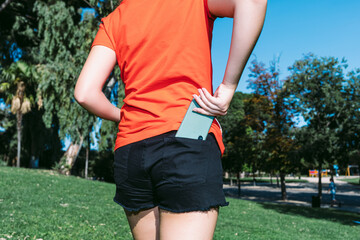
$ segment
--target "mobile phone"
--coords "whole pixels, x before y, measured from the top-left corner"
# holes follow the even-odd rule
[[[190,104],[181,124],[175,136],[176,137],[190,138],[191,139],[206,140],[208,133],[214,119],[214,116],[209,116],[198,113],[193,111],[194,108],[200,108],[200,107],[195,100],[196,99],[193,99]]]

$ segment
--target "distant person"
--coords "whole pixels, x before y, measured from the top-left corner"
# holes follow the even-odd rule
[[[339,168],[338,165],[333,165],[333,169],[335,170],[335,176],[338,177],[339,175],[338,170],[339,172]]]
[[[331,200],[331,206],[334,206],[336,203],[336,197],[335,199],[336,191],[336,185],[335,185],[333,177],[331,177],[330,180],[329,189],[328,191],[330,192]]]
[[[201,108],[195,108],[194,112],[212,116],[221,116],[226,114],[242,73],[261,31],[264,22],[267,0],[124,0],[108,17],[103,18],[89,55],[76,84],[74,95],[79,104],[99,117],[119,123],[115,145],[114,176],[117,191],[113,200],[124,208],[134,239],[161,239],[165,240],[186,239],[212,239],[218,216],[219,207],[228,205],[223,190],[221,155],[224,151],[220,124],[214,119],[207,140],[198,140],[174,137],[191,102],[194,97]],[[222,82],[213,95],[211,53],[211,44],[213,24],[217,17],[230,17],[234,19],[230,52]],[[124,104],[121,110],[112,104],[103,94],[102,89],[109,75],[117,63],[121,71],[121,78],[125,87],[125,95]]]

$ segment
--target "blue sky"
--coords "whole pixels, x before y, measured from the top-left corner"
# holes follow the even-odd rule
[[[329,0],[269,0],[267,13],[263,31],[249,61],[255,58],[267,64],[276,57],[280,56],[280,64],[281,78],[285,78],[288,74],[287,68],[292,65],[295,61],[302,58],[304,54],[311,52],[319,56],[332,56],[342,59],[344,56],[348,61],[349,69],[360,68],[360,0],[345,0],[341,1]],[[225,70],[230,44],[232,28],[232,19],[226,18],[215,20],[213,35],[212,55],[213,59],[214,87],[215,89],[221,82]],[[237,91],[250,92],[247,86],[248,72],[248,64],[241,78]]]

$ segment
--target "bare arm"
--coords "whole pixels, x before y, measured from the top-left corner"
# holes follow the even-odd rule
[[[103,86],[114,67],[116,63],[116,54],[112,49],[102,46],[94,46],[91,50],[89,55],[79,77],[75,87],[74,96],[77,102],[86,109],[101,118],[117,122],[120,122],[120,109],[113,105],[105,96],[102,91]]]
[[[213,97],[206,89],[199,89],[199,96],[194,95],[194,97],[201,107],[194,110],[195,111],[207,115],[217,116],[226,114],[232,98],[234,94],[243,71],[253,49],[260,35],[264,22],[267,4],[267,0],[208,0],[209,11],[215,16],[230,17],[234,18],[231,44],[230,51],[223,81],[215,92]]]

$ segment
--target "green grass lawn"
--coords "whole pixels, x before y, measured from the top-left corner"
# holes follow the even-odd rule
[[[343,181],[356,185],[360,185],[359,180],[359,178],[353,178],[349,179],[339,179],[339,181]]]
[[[115,186],[111,184],[64,176],[48,171],[0,167],[0,239],[131,239],[131,234],[124,214],[121,207],[112,201]],[[316,209],[283,205],[260,203],[229,198],[230,206],[221,208],[214,239],[359,239],[360,233],[360,225],[355,224],[353,220],[360,221],[359,214],[344,212],[331,209]]]

